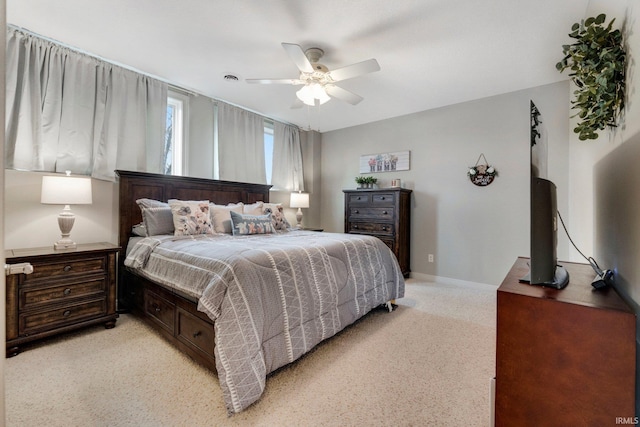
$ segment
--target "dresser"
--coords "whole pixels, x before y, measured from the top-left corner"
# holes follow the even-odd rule
[[[617,425],[620,418],[633,419],[635,410],[636,342],[636,315],[612,287],[597,291],[590,286],[595,274],[590,265],[562,262],[570,276],[569,284],[562,290],[519,283],[519,279],[528,272],[527,258],[518,258],[497,292],[497,319],[495,405],[495,426],[598,426]]]
[[[382,240],[394,253],[399,263],[403,276],[408,277],[410,271],[410,207],[412,190],[401,188],[387,188],[385,189],[373,189],[343,190],[345,197],[345,233],[372,235]]]
[[[55,250],[51,247],[6,250],[5,257],[8,264],[30,263],[33,267],[33,273],[9,275],[6,280],[6,347],[7,357],[18,355],[23,346],[31,342],[90,325],[103,324],[107,328],[113,328],[117,319],[116,308],[116,255],[120,248],[107,242],[94,244],[79,244],[76,249]]]

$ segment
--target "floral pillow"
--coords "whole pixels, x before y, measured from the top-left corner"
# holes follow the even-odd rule
[[[209,201],[191,201],[169,200],[169,205],[171,208],[176,236],[189,235],[210,234],[214,233],[209,211]]]
[[[283,207],[281,203],[264,203],[263,208],[263,214],[271,214],[272,221],[274,229],[278,231],[287,231],[291,227],[287,220],[285,216]]]
[[[241,235],[264,234],[273,233],[274,231],[271,215],[270,214],[264,215],[256,215],[242,214],[232,211],[230,213],[232,225],[233,235]]]

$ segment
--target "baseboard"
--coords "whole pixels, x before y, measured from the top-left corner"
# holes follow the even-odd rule
[[[422,273],[411,272],[410,278],[418,280],[428,282],[432,282],[447,285],[470,288],[473,288],[485,290],[496,290],[498,286],[494,285],[477,282],[468,281],[440,276],[436,276]]]

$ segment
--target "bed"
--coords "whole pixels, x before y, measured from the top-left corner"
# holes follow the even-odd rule
[[[138,314],[170,342],[197,361],[218,374],[229,415],[241,411],[259,399],[264,390],[267,374],[297,359],[324,340],[329,338],[373,309],[404,295],[404,280],[396,259],[386,245],[377,238],[368,236],[295,230],[256,234],[240,228],[239,215],[234,216],[237,235],[226,233],[187,234],[182,236],[170,234],[134,233],[134,228],[142,222],[142,213],[137,201],[145,199],[161,202],[172,200],[189,201],[205,201],[218,206],[240,202],[246,206],[269,202],[269,186],[265,185],[162,175],[118,170],[120,212],[119,239],[120,243],[118,309]],[[263,224],[268,230],[271,219]]]

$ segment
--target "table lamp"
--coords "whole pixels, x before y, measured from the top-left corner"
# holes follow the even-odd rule
[[[54,250],[72,249],[77,247],[76,243],[70,239],[70,233],[76,218],[70,209],[70,205],[75,204],[92,204],[92,193],[91,178],[85,177],[70,177],[70,171],[66,171],[66,176],[43,176],[42,181],[41,204],[55,204],[66,205],[58,217],[58,223],[61,233],[62,238],[54,244]]]
[[[292,192],[290,199],[290,208],[298,208],[296,215],[297,227],[301,229],[301,224],[303,215],[301,209],[302,208],[309,208],[309,193],[296,192]]]

